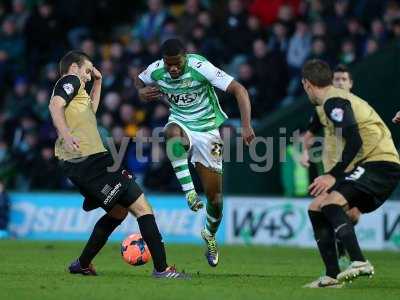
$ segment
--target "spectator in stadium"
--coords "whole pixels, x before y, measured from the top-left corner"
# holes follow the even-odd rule
[[[287,61],[291,72],[291,76],[294,77],[299,75],[301,67],[307,58],[311,49],[312,36],[309,30],[308,25],[303,19],[299,19],[296,23],[296,29],[293,35],[290,39],[289,44],[287,55]]]
[[[3,182],[0,180],[0,239],[4,239],[9,237],[8,224],[9,224],[10,214],[10,200],[8,195],[5,190],[5,186]]]
[[[57,61],[65,44],[65,39],[66,37],[61,34],[60,35],[61,29],[60,19],[55,15],[53,2],[47,0],[42,0],[38,2],[37,7],[28,19],[25,26],[24,34],[26,42],[28,57],[28,65],[30,77],[34,78],[40,65],[45,64],[49,61]]]
[[[25,24],[30,15],[30,13],[26,6],[26,0],[13,0],[12,3],[12,13],[9,15],[15,20],[16,28],[18,33],[22,33],[25,27]]]
[[[179,21],[178,26],[180,30],[179,29],[179,34],[185,38],[190,39],[190,35],[193,29],[197,23],[197,19],[199,15],[200,11],[200,5],[199,0],[186,0],[184,5],[184,9],[183,14],[179,17]]]
[[[352,40],[348,39],[347,39],[343,41],[341,45],[341,51],[339,55],[339,63],[345,64],[349,64],[354,62],[357,58],[356,50],[354,44]]]
[[[357,56],[361,55],[362,54],[365,43],[365,39],[366,39],[365,35],[365,31],[361,24],[360,23],[356,18],[350,18],[347,23],[347,33],[346,38],[351,39],[353,41]]]
[[[229,61],[236,55],[239,54],[246,53],[249,46],[241,42],[246,39],[247,29],[247,17],[248,15],[242,4],[240,0],[229,0],[228,5],[228,9],[220,25],[222,28],[221,37],[224,43],[226,52],[225,53],[226,57],[224,58]]]
[[[12,17],[7,17],[3,22],[1,27],[0,38],[0,79],[5,77],[9,73],[13,74],[14,76],[22,71],[23,65],[23,57],[25,53],[25,46],[23,38],[17,30],[15,19]]]
[[[30,87],[25,77],[18,77],[14,84],[14,90],[6,96],[4,107],[4,110],[7,121],[8,120],[14,121],[21,117],[24,114],[30,112],[33,101],[33,97],[30,91]]]
[[[260,116],[265,114],[278,106],[280,100],[286,95],[286,91],[288,79],[288,70],[285,58],[280,52],[271,51],[263,40],[259,39],[254,41],[253,46],[253,56],[250,61],[250,63],[255,71],[255,75],[260,83],[259,88],[259,97],[262,101],[258,107],[260,110]],[[272,72],[269,70],[275,70]]]
[[[387,38],[387,34],[384,24],[380,18],[376,18],[371,22],[370,27],[370,33],[369,37],[372,38],[373,38],[380,44],[378,45],[382,45],[386,42]]]
[[[271,50],[275,51],[279,51],[286,55],[286,54],[288,47],[289,41],[288,34],[288,30],[286,26],[283,22],[279,22],[274,23],[272,29],[272,31],[270,37],[268,41],[268,46]]]
[[[326,18],[327,26],[330,32],[330,35],[335,39],[340,39],[346,35],[346,27],[347,21],[349,14],[349,1],[347,0],[337,0],[334,4],[334,12]]]
[[[378,41],[372,38],[367,39],[365,46],[364,55],[364,56],[368,56],[373,54],[377,52],[379,50],[379,46]]]
[[[137,22],[133,29],[133,38],[140,39],[144,41],[148,41],[157,37],[165,21],[168,16],[168,12],[164,7],[162,0],[147,0],[148,12],[142,15]]]

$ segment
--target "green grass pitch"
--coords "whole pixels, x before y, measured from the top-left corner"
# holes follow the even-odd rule
[[[70,300],[89,299],[183,299],[187,300],[196,299],[240,299],[244,300],[261,299],[352,299],[378,299],[382,300],[400,299],[400,254],[395,252],[368,252],[367,255],[376,267],[376,275],[373,279],[361,278],[342,289],[305,289],[301,286],[322,274],[322,265],[316,250],[289,248],[249,246],[223,246],[220,250],[220,264],[216,269],[208,266],[203,255],[203,247],[188,245],[167,245],[168,262],[193,275],[191,281],[156,280],[151,278],[152,263],[139,267],[132,267],[123,262],[120,256],[118,243],[108,244],[95,260],[95,265],[100,276],[90,277],[68,274],[65,267],[78,255],[84,243],[67,242],[0,241],[0,299],[8,300],[19,299],[66,299]]]

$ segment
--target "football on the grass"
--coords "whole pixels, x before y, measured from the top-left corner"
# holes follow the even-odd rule
[[[141,234],[136,233],[130,235],[125,239],[123,241],[121,245],[121,254],[124,261],[131,265],[138,266],[142,265],[146,263],[151,259],[151,255],[149,250],[146,244],[141,235]]]

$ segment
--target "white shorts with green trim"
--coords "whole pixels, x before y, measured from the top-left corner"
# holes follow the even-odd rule
[[[222,140],[218,129],[210,130],[212,131],[204,132],[192,131],[179,121],[171,120],[165,125],[164,129],[171,124],[175,124],[179,126],[185,133],[188,136],[190,144],[190,162],[194,165],[198,162],[206,167],[214,170],[222,174],[223,152],[223,140]]]

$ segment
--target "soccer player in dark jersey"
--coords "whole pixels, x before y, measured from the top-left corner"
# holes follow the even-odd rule
[[[324,138],[326,139],[326,146],[330,144],[328,139],[335,139],[334,132],[330,132],[327,128],[322,125],[320,121],[319,114],[323,114],[324,112],[322,108],[316,108],[314,114],[311,119],[307,130],[303,137],[303,142],[304,150],[300,162],[305,167],[309,167],[309,149],[314,143],[315,136],[323,129]],[[349,69],[344,65],[337,65],[333,72],[333,79],[332,83],[334,87],[340,88],[350,92],[353,86],[353,80]],[[336,240],[339,262],[341,269],[347,268],[350,262],[346,255],[344,247],[340,240]],[[334,155],[329,155],[329,148],[324,146],[323,159],[323,167],[325,171],[329,170],[337,162],[333,159]],[[356,225],[359,221],[361,214],[357,207],[353,207],[346,212],[353,224]]]
[[[77,186],[84,197],[83,209],[87,211],[100,207],[107,211],[97,222],[90,237],[79,258],[69,265],[70,274],[97,275],[91,262],[107,241],[112,232],[117,228],[130,212],[136,217],[143,238],[147,244],[152,256],[154,266],[153,277],[158,278],[186,278],[186,274],[177,272],[175,268],[167,266],[165,249],[151,207],[145,198],[142,191],[130,175],[121,166],[114,170],[110,168],[114,163],[111,155],[104,147],[99,134],[95,115],[99,105],[102,80],[101,74],[93,65],[89,58],[85,53],[77,51],[70,51],[60,60],[60,71],[61,77],[55,85],[49,106],[53,122],[58,132],[58,138],[55,145],[55,153],[66,176]],[[89,96],[85,89],[85,85],[92,80],[95,80]]]
[[[336,88],[332,85],[333,74],[328,64],[320,60],[310,60],[302,67],[302,83],[311,103],[323,112],[319,116],[321,124],[332,132],[337,132],[336,139],[329,139],[327,147],[333,151],[329,151],[329,158],[336,162],[325,174],[317,177],[309,187],[310,193],[314,198],[309,207],[309,215],[320,254],[326,267],[326,275],[305,286],[310,288],[331,287],[342,287],[344,282],[349,281],[360,276],[371,276],[374,272],[374,268],[370,262],[366,260],[359,246],[354,227],[345,211],[357,206],[361,213],[369,213],[379,208],[395,189],[400,179],[400,160],[389,130],[377,113],[366,101],[347,91]],[[335,246],[335,238],[339,238],[350,256],[351,264],[346,270],[340,272]]]

